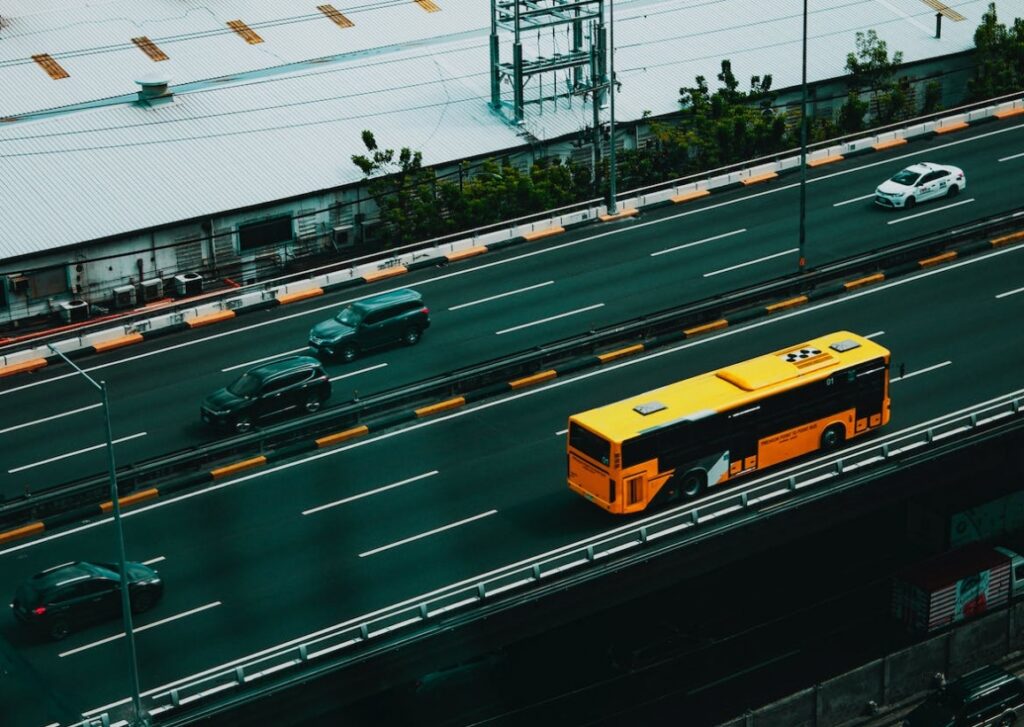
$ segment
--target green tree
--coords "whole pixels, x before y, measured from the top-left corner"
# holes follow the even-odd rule
[[[870,108],[870,104],[863,104],[859,96],[863,93],[868,93],[876,108],[876,121],[882,125],[904,119],[912,115],[913,111],[909,98],[909,83],[904,79],[897,79],[897,72],[903,60],[902,51],[896,51],[890,59],[886,42],[880,39],[873,29],[866,33],[858,32],[855,37],[856,51],[848,54],[845,68],[849,74],[848,87],[850,92],[840,115],[839,127],[847,132],[857,131],[863,128],[865,114]]]
[[[995,3],[991,3],[974,35],[975,49],[975,76],[968,81],[968,96],[975,100],[985,99],[1020,90],[1024,85],[1024,20],[1017,18],[1010,29],[998,21]]]

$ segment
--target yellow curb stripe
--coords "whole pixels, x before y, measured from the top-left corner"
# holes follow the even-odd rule
[[[882,273],[878,273],[867,276],[851,281],[843,283],[845,290],[849,291],[871,284],[884,281],[886,276]]]
[[[833,155],[815,159],[807,162],[807,166],[812,167],[816,167],[841,161],[844,159],[844,155]]]
[[[449,262],[454,262],[481,254],[486,253],[488,249],[484,246],[476,246],[447,254],[445,256]]]
[[[994,247],[998,247],[1009,244],[1018,240],[1024,239],[1024,231],[1013,233],[990,240],[990,244]],[[0,376],[4,375],[1,368],[0,370]]]
[[[964,121],[961,121],[949,124],[944,126],[936,127],[933,131],[938,135],[940,135],[968,128],[968,123]]]
[[[515,380],[509,382],[510,388],[515,389],[522,388],[549,380],[555,378],[558,373],[554,370],[546,370],[526,377]]]
[[[799,306],[808,302],[808,297],[803,295],[772,304],[766,306],[766,311],[770,313]]]
[[[18,528],[0,533],[0,543],[5,543],[43,532],[45,528],[44,522],[38,521]]]
[[[554,226],[546,229],[529,232],[522,235],[523,239],[527,241],[534,241],[559,234],[565,231],[564,227],[558,226]]]
[[[131,505],[143,501],[157,497],[159,493],[156,488],[149,488],[149,489],[137,492],[118,499],[119,503],[122,507]],[[102,512],[107,513],[113,510],[113,501],[108,501],[100,504],[100,508]]]
[[[196,328],[216,323],[222,321],[231,319],[235,317],[235,312],[232,310],[224,310],[188,319],[184,322],[191,328]]]
[[[906,138],[896,138],[877,143],[871,146],[874,150],[879,151],[903,145],[907,143]]]
[[[639,213],[638,208],[632,208],[628,209],[622,210],[615,214],[609,214],[599,215],[598,218],[601,222],[606,222],[629,217],[633,217]]]
[[[112,350],[143,341],[144,337],[139,332],[121,337],[93,344],[93,348],[95,352],[102,352]]]
[[[1011,117],[1022,114],[1024,114],[1024,106],[998,111],[993,115],[998,119],[1003,119]]]
[[[362,276],[365,282],[370,283],[404,274],[408,271],[405,266],[395,266],[367,274]]]
[[[318,447],[323,447],[328,446],[367,434],[369,430],[365,424],[360,426],[322,437],[315,440]]]
[[[778,172],[771,171],[748,177],[744,179],[740,180],[743,185],[748,186],[778,178]]]
[[[47,365],[47,361],[44,357],[25,361],[17,364],[13,364],[8,366],[0,367],[0,378],[26,372],[34,371]]]
[[[644,349],[644,344],[637,344],[598,355],[597,357],[601,363],[605,363],[626,356],[636,353],[642,352]]]
[[[215,479],[221,477],[230,475],[243,470],[259,466],[265,464],[267,460],[266,456],[261,455],[256,457],[241,461],[235,463],[211,470],[211,476]]]
[[[317,287],[293,293],[289,293],[277,296],[278,303],[282,305],[300,301],[319,296],[324,293],[322,288]]]
[[[918,261],[919,267],[924,268],[933,266],[956,259],[957,255],[956,251],[948,251],[948,252]]]
[[[670,197],[669,200],[676,204],[711,195],[709,189],[698,189],[689,191]]]
[[[451,399],[431,405],[416,409],[415,413],[417,417],[423,417],[444,411],[456,408],[465,404],[465,397],[456,397]]]
[[[726,328],[729,322],[725,319],[718,319],[718,320],[683,330],[686,336],[691,336]]]

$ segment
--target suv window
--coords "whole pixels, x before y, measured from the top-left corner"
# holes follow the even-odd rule
[[[371,325],[379,323],[385,319],[395,311],[384,308],[383,310],[374,311],[366,316],[364,323],[368,325]]]
[[[311,377],[312,371],[308,369],[295,372],[289,373],[271,381],[264,387],[264,393],[270,393],[284,389],[299,383]]]

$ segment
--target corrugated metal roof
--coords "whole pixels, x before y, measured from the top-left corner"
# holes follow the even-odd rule
[[[201,14],[220,19],[245,8],[248,25],[275,42],[251,46],[232,33],[201,40],[215,59],[189,69],[185,78],[210,78],[210,67],[235,77],[176,88],[175,103],[149,108],[123,103],[0,125],[0,258],[13,257],[334,187],[362,179],[349,157],[363,150],[359,134],[372,129],[382,147],[420,149],[428,165],[496,152],[525,143],[523,132],[489,109],[488,23],[479,23],[481,0],[447,0],[439,13],[426,13],[414,4],[381,3],[377,25],[356,17],[357,27],[343,30],[324,17],[324,39],[301,30],[306,22],[260,27],[267,18],[298,14],[294,2],[218,2],[216,16],[201,2],[174,3],[177,15],[155,0],[73,5],[63,13],[76,13],[77,48],[94,47],[111,41],[105,20],[129,24],[168,50],[146,23],[123,22],[156,8],[178,20]],[[704,74],[714,88],[721,58],[729,58],[744,88],[751,75],[772,73],[776,89],[800,83],[800,0],[767,4],[746,0],[706,0],[686,3],[619,0],[616,4],[616,69],[622,86],[615,99],[620,120],[639,118],[646,109],[657,115],[678,109],[678,89]],[[942,40],[933,39],[934,11],[917,0],[834,0],[810,15],[809,79],[840,76],[856,31],[872,28],[908,61],[948,54],[973,47],[973,33],[989,0],[972,0],[954,5],[968,19],[961,23],[944,21]],[[530,108],[525,129],[541,140],[575,133],[592,123],[591,105],[579,100]],[[89,55],[80,62],[103,65],[92,90],[82,87],[74,98],[86,101],[111,92],[119,60],[131,54],[148,73],[156,66],[134,45],[100,61]],[[1001,18],[1024,15],[1024,0],[1002,1]],[[25,69],[0,65],[0,82],[6,98],[12,76]],[[300,62],[339,52],[334,35],[350,38],[340,56],[321,62]],[[29,91],[17,89],[23,108],[42,108]],[[51,81],[40,68],[31,71],[53,87],[71,80]],[[419,39],[392,46],[392,40],[412,34]],[[440,32],[433,22],[441,14],[449,21]],[[538,49],[550,53],[553,44],[544,36]],[[375,28],[357,43],[356,29]],[[508,39],[503,38],[502,59],[510,58]],[[10,58],[5,30],[0,51]],[[525,34],[527,44],[537,44],[535,34]],[[124,78],[135,78],[126,61]]]

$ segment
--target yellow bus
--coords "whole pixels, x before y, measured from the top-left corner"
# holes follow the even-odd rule
[[[889,381],[890,352],[871,340],[847,331],[840,331],[571,416],[567,434],[569,488],[609,512],[619,514],[638,513],[649,506],[699,497],[708,488],[810,452],[832,448],[886,424],[890,418]]]

